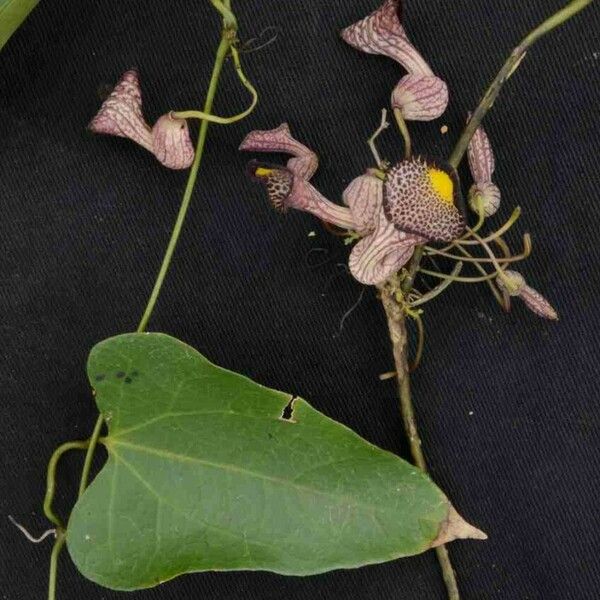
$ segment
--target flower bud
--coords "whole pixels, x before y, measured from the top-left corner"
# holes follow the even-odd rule
[[[496,213],[500,205],[501,197],[501,193],[498,187],[490,182],[485,183],[474,184],[469,191],[468,200],[469,207],[478,215],[481,208],[485,217],[490,217]]]

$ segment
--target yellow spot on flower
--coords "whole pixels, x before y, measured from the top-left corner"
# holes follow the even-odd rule
[[[262,167],[258,167],[255,171],[255,176],[260,177],[268,177],[272,175],[273,173],[273,169],[266,168]]]
[[[452,179],[445,171],[431,167],[428,170],[429,179],[432,186],[437,195],[442,201],[452,205],[454,202],[454,185]]]

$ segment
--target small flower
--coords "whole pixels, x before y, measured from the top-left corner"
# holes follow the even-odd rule
[[[401,22],[401,0],[386,0],[382,6],[364,19],[344,29],[341,35],[348,44],[366,53],[384,55],[398,62],[408,71],[409,75],[402,78],[392,93],[392,106],[401,110],[405,119],[426,121],[435,119],[442,115],[448,104],[449,97],[447,84],[435,75],[426,61],[411,43]]]
[[[190,137],[187,121],[173,117],[170,113],[159,118],[153,129],[149,127],[143,116],[141,88],[137,71],[132,69],[123,74],[114,89],[88,127],[93,133],[129,138],[155,155],[164,166],[173,169],[184,169],[189,167],[194,159],[194,151]]]
[[[524,277],[516,271],[506,270],[503,277],[499,275],[495,282],[500,290],[512,297],[520,297],[531,311],[543,318],[551,320],[558,320],[558,315],[556,311],[546,299],[538,292],[534,289],[528,286]]]
[[[482,208],[485,216],[489,217],[496,213],[500,205],[501,193],[498,187],[491,181],[495,168],[495,159],[491,143],[484,129],[481,125],[476,131],[468,146],[468,162],[475,183],[469,191],[469,207],[478,214]]]
[[[243,151],[266,152],[279,152],[289,154],[293,156],[287,163],[288,169],[300,177],[309,181],[317,170],[318,166],[318,158],[316,154],[306,146],[294,138],[287,123],[283,123],[278,127],[272,130],[258,131],[250,132],[243,141],[239,149]]]

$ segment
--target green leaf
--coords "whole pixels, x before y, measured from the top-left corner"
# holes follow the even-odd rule
[[[39,0],[0,0],[0,51],[8,40],[33,9],[38,4]]]
[[[267,570],[290,575],[307,575],[338,568],[349,568],[419,553],[444,540],[481,534],[459,518],[441,491],[420,471],[392,454],[376,448],[345,427],[324,416],[302,400],[262,386],[242,376],[216,366],[186,344],[164,334],[128,334],[105,340],[91,351],[87,373],[95,389],[97,405],[108,423],[109,435],[102,440],[109,454],[107,463],[73,509],[67,532],[68,549],[79,570],[88,578],[108,588],[128,590],[153,586],[186,572],[236,569]]]

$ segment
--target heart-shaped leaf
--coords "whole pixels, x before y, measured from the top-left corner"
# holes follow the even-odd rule
[[[304,575],[384,561],[425,551],[433,545],[459,537],[476,537],[481,534],[458,517],[441,491],[423,473],[405,461],[366,442],[350,430],[313,409],[304,401],[262,386],[242,376],[215,366],[186,344],[164,334],[128,334],[106,340],[92,349],[87,372],[95,389],[97,405],[108,423],[109,435],[102,440],[108,451],[109,460],[73,509],[67,532],[68,550],[81,573],[108,588],[129,590],[153,586],[185,572],[235,569],[268,570],[284,574]]]
[[[33,9],[38,4],[39,0],[0,0],[0,50]]]

